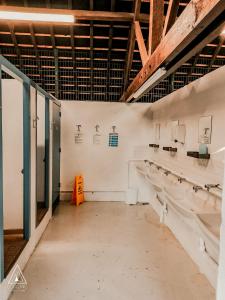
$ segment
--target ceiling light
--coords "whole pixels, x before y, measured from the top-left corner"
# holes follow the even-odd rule
[[[166,72],[165,68],[160,68],[136,91],[133,95],[134,98],[137,99],[139,98],[151,88],[152,88],[157,84],[159,80],[161,80],[164,75],[165,75],[167,71]]]
[[[132,94],[127,100],[127,102],[129,102],[134,98],[134,94]]]
[[[17,12],[9,11],[0,11],[0,19],[5,20],[27,21],[47,22],[53,22],[57,23],[61,22],[66,23],[74,23],[74,17],[73,15],[63,14],[57,14],[37,13]]]

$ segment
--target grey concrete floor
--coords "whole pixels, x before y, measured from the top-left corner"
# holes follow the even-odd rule
[[[15,291],[9,299],[14,300],[78,300],[82,299],[93,300],[210,300],[215,299],[214,290],[203,275],[199,273],[198,269],[168,229],[164,226],[159,224],[159,218],[150,206],[129,206],[123,203],[106,203],[102,202],[94,203],[88,202],[77,208],[67,203],[61,203],[43,236],[37,248],[26,266],[24,273],[29,286],[25,292]]]

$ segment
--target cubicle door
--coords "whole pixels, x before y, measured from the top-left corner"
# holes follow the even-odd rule
[[[60,106],[55,103],[53,103],[53,124],[52,128],[53,132],[53,139],[52,168],[52,200],[53,208],[56,208],[55,207],[59,201],[60,193],[60,123]]]
[[[4,232],[16,232],[24,229],[24,220],[23,216],[24,204],[24,164],[23,159],[24,151],[23,138],[24,140],[23,127],[23,83],[22,83],[15,79],[4,79],[2,82],[2,128],[3,134],[2,143],[3,165],[3,197],[4,219]]]
[[[45,97],[42,95],[38,93],[37,98],[37,129],[36,146],[37,144],[36,153],[36,162],[37,178],[36,176],[37,184],[37,202],[40,203],[45,203],[45,161],[46,163],[45,154]]]
[[[49,205],[49,100],[45,96],[38,92],[37,94],[36,111],[36,121],[37,119],[36,126],[36,203],[37,212],[36,217],[36,225],[38,226],[41,221],[46,213],[48,209]]]

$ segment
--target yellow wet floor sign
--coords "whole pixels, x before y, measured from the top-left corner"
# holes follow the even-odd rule
[[[81,176],[75,176],[74,185],[73,193],[72,196],[72,200],[75,205],[78,206],[82,203],[84,202],[84,198],[83,185],[83,177]]]

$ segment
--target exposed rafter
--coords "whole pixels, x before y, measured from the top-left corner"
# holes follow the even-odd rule
[[[162,40],[160,44],[157,48],[149,58],[147,62],[130,85],[127,90],[122,97],[120,101],[126,101],[131,97],[133,93],[137,91],[142,85],[160,66],[169,64],[174,59],[186,48],[190,45],[193,40],[195,40],[198,35],[207,27],[219,16],[223,14],[225,9],[225,0],[196,0],[194,1],[192,0],[187,6],[183,12],[177,20],[175,25],[171,29]],[[215,30],[214,35],[215,33],[214,39],[218,33]],[[208,39],[206,39],[204,43],[208,43]]]
[[[225,35],[220,37],[220,41],[214,52],[211,60],[209,66],[208,71],[210,71],[213,65],[214,64],[217,57],[225,41]]]
[[[135,27],[135,32],[136,38],[138,45],[139,50],[142,62],[142,64],[143,66],[146,62],[148,58],[148,56],[144,40],[141,29],[139,21],[135,21],[134,23]]]
[[[133,59],[133,55],[135,46],[135,26],[134,22],[138,20],[139,18],[140,11],[141,5],[141,0],[134,0],[134,11],[133,18],[129,35],[128,44],[128,51],[125,68],[124,81],[124,90],[127,88],[129,80],[129,76],[132,64]]]
[[[149,39],[148,43],[149,43],[148,47],[149,55],[153,53],[159,44],[161,40],[163,30],[164,18],[164,0],[151,0],[150,3],[150,11],[149,30]]]
[[[179,0],[169,0],[168,8],[167,13],[165,20],[163,31],[162,37],[164,37],[169,30],[173,25],[175,22],[177,15],[179,7]]]

